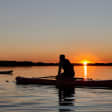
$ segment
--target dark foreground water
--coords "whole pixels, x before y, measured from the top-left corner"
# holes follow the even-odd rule
[[[0,75],[0,112],[112,112],[112,91],[111,89],[99,88],[94,89],[92,88],[57,88],[54,86],[50,86],[30,85],[16,85],[15,81],[15,77],[17,76],[32,77],[36,77],[45,76],[56,75],[57,71],[57,67],[27,67],[25,68],[21,67],[19,68],[0,68],[0,70],[6,70],[13,69],[14,71],[13,75]],[[88,67],[87,72],[88,77],[90,78],[103,80],[104,79],[112,79],[112,67]],[[84,77],[85,75],[84,67],[75,67],[75,70],[77,75],[76,76]]]

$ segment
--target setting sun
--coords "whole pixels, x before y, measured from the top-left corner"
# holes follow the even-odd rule
[[[89,62],[86,61],[84,61],[83,64],[85,65]]]
[[[80,62],[83,63],[84,65],[88,65],[86,64],[90,63],[90,61],[86,60]]]

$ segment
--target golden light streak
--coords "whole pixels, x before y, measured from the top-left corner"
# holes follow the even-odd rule
[[[86,81],[88,76],[87,75],[87,63],[88,65],[89,61],[83,61],[84,67],[84,78]]]
[[[87,64],[85,62],[84,67],[84,78],[86,81],[87,77]]]

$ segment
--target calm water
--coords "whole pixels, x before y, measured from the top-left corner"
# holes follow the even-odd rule
[[[57,73],[57,67],[24,67],[6,68],[2,68],[1,66],[0,70],[6,70],[13,69],[14,71],[13,75],[0,75],[0,112],[112,112],[112,90],[110,89],[100,89],[102,88],[97,89],[87,88],[61,88],[57,88],[54,86],[49,86],[29,85],[16,85],[15,82],[15,77],[18,76],[31,77],[50,76],[55,76]],[[112,67],[99,67],[91,66],[86,68],[82,66],[76,66],[75,69],[77,78],[78,77],[86,77],[98,80],[111,79],[112,79]]]

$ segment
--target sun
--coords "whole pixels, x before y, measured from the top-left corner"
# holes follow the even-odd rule
[[[91,62],[87,60],[83,60],[85,61],[80,61],[85,65],[86,65]]]
[[[86,64],[89,62],[85,61],[83,63],[84,65],[88,65]]]

